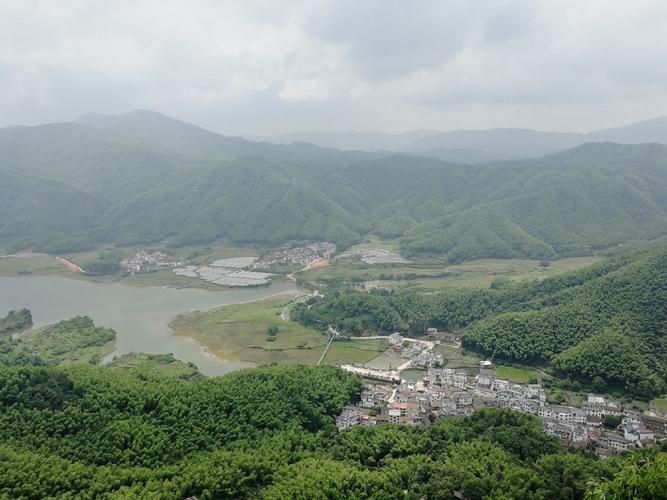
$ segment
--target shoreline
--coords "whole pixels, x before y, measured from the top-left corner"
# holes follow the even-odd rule
[[[171,335],[185,339],[199,346],[203,355],[210,359],[222,362],[239,363],[249,365],[248,367],[258,366],[259,364],[239,359],[233,359],[221,357],[217,355],[205,344],[191,335],[179,334],[173,325],[178,319],[185,315],[196,313],[209,313],[222,308],[230,306],[254,303],[284,295],[296,297],[300,295],[298,288],[292,292],[287,291],[274,293],[257,300],[247,300],[215,306],[211,308],[203,310],[198,309],[196,310],[185,311],[176,315],[173,319],[168,322],[167,326],[171,332]]]
[[[193,284],[178,282],[178,276],[172,283],[168,280],[164,283],[150,281],[151,273],[146,273],[134,275],[117,273],[105,275],[90,274],[76,264],[62,257],[48,254],[32,252],[0,255],[0,259],[14,259],[29,260],[35,258],[51,258],[58,267],[45,268],[23,272],[9,272],[3,273],[0,267],[0,277],[58,277],[76,280],[83,280],[91,283],[112,284],[120,284],[134,288],[157,287],[180,289],[192,289],[216,292],[255,289],[260,289],[264,287],[268,287],[273,283],[283,281],[292,282],[288,277],[276,274],[276,278],[262,285],[238,286],[216,285],[199,279]],[[146,282],[140,281],[144,277]]]

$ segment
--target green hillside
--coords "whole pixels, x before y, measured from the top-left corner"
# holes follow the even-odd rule
[[[464,338],[466,345],[498,358],[538,363],[552,361],[556,369],[567,376],[577,378],[589,383],[598,378],[602,379],[598,384],[621,388],[636,395],[647,397],[661,393],[667,378],[667,258],[667,246],[662,245],[655,248],[627,256],[616,257],[586,270],[562,277],[550,279],[539,285],[529,285],[516,291],[508,290],[497,301],[495,308],[500,314],[487,313],[486,318],[467,329]],[[526,300],[521,300],[520,295],[527,295]]]
[[[488,165],[456,165],[429,158],[338,151],[305,144],[279,146],[226,137],[155,113],[137,112],[115,117],[87,116],[78,123],[65,123],[0,130],[0,207],[4,215],[0,225],[0,245],[14,249],[32,248],[56,253],[90,248],[104,243],[141,244],[165,240],[174,245],[206,243],[218,240],[240,243],[280,244],[290,240],[333,240],[344,248],[370,233],[399,240],[404,255],[443,255],[453,262],[485,257],[506,258],[521,257],[542,258],[585,253],[631,241],[653,239],[667,233],[667,146],[653,144],[631,145],[592,143],[537,160],[512,161]]]
[[[429,253],[444,253],[454,260],[466,260],[484,257],[509,257],[526,256],[538,258],[580,253],[611,246],[634,239],[649,239],[664,234],[667,210],[667,148],[661,145],[627,146],[603,143],[582,145],[572,150],[535,161],[491,166],[476,172],[475,203],[411,228],[401,242],[406,254]],[[466,196],[466,203],[470,203],[470,196]]]
[[[15,248],[34,248],[56,253],[84,249],[102,243],[132,244],[171,239],[175,244],[202,243],[224,238],[234,242],[280,243],[292,239],[333,240],[345,246],[359,239],[368,226],[311,185],[292,168],[257,157],[227,161],[199,160],[145,144],[125,142],[103,136],[97,131],[75,124],[56,124],[44,126],[0,131],[0,180],[1,207],[5,216],[0,223],[0,243]]]

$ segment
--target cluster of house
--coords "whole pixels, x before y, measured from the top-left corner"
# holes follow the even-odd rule
[[[127,273],[134,274],[142,272],[147,272],[181,265],[181,263],[175,261],[168,255],[161,251],[155,251],[151,252],[141,251],[134,255],[121,260],[120,265],[122,271]]]
[[[444,331],[440,331],[436,328],[431,327],[427,329],[426,335],[429,340],[443,342],[450,342],[456,344],[461,344],[461,339],[460,334],[453,332]]]
[[[306,246],[292,248],[284,247],[278,249],[256,261],[253,265],[253,269],[269,269],[275,266],[282,265],[294,265],[307,266],[315,261],[329,259],[335,255],[336,251],[336,247],[335,243],[328,242],[312,243]]]
[[[407,338],[396,332],[392,334],[388,337],[389,347],[389,353],[400,358],[405,358],[410,360],[409,366],[413,368],[423,368],[423,369],[442,366],[444,363],[444,359],[442,355],[436,354],[434,350],[435,342]]]
[[[599,455],[604,455],[610,452],[626,451],[630,448],[654,445],[659,440],[664,439],[667,428],[667,417],[653,412],[639,412],[625,409],[616,402],[591,394],[580,408],[568,406],[544,405],[538,409],[537,414],[542,420],[547,433],[557,437],[567,444],[594,449]],[[605,417],[613,417],[621,423],[613,429],[604,429]]]
[[[626,410],[616,403],[591,394],[581,407],[548,405],[544,388],[539,384],[520,384],[496,378],[486,363],[481,367],[479,376],[451,369],[431,368],[425,372],[422,380],[413,383],[403,380],[392,390],[375,385],[366,386],[357,405],[345,407],[335,421],[339,431],[357,425],[374,425],[380,423],[392,423],[410,425],[429,425],[441,418],[460,415],[469,415],[478,409],[492,407],[508,409],[531,414],[539,417],[546,432],[559,438],[564,445],[588,448],[602,456],[634,447],[649,446],[664,438],[667,431],[667,417],[649,412],[642,413]],[[615,429],[606,429],[603,425],[606,416],[618,417],[622,423]]]

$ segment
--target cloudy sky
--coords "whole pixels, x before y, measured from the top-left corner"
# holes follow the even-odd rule
[[[441,129],[511,127],[582,131],[667,115],[667,3],[663,0],[325,0],[233,1],[209,0],[64,0],[60,1],[0,0],[0,126],[70,120],[88,111],[119,113],[139,108],[152,109],[226,133],[273,133],[320,130],[366,130],[395,132],[421,128]]]

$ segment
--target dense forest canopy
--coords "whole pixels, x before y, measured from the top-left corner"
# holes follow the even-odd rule
[[[471,416],[446,419],[424,429],[398,426],[357,427],[337,435],[332,417],[347,403],[359,399],[361,380],[332,367],[272,366],[243,371],[212,379],[186,379],[126,368],[118,369],[80,365],[63,368],[22,367],[0,368],[0,496],[30,499],[71,496],[90,498],[185,498],[193,494],[201,498],[452,498],[455,494],[473,498],[581,498],[587,491],[595,499],[611,492],[641,491],[645,498],[666,492],[664,456],[654,451],[602,461],[577,452],[568,454],[543,432],[539,423],[533,416],[500,410],[483,410]],[[636,467],[641,467],[640,480],[630,481],[628,477]]]
[[[650,239],[665,234],[667,226],[667,146],[656,144],[626,145],[595,142],[537,160],[518,160],[484,165],[455,165],[430,158],[384,153],[343,152],[305,144],[282,146],[225,137],[154,113],[138,112],[116,117],[91,116],[79,122],[0,130],[0,209],[4,215],[0,225],[0,245],[14,249],[36,248],[53,254],[88,249],[103,243],[144,244],[166,240],[174,245],[197,244],[219,240],[276,245],[291,240],[329,240],[347,247],[369,233],[400,239],[402,252],[411,255],[439,254],[456,261],[487,257],[523,257],[540,258],[583,253],[636,239]]]
[[[488,289],[456,290],[424,295],[411,291],[381,291],[334,290],[326,292],[324,298],[296,306],[292,312],[292,319],[323,330],[330,324],[352,335],[367,331],[387,333],[398,331],[422,336],[429,325],[454,330],[464,329],[463,338],[466,347],[480,351],[494,358],[529,363],[551,363],[563,375],[588,383],[599,376],[610,389],[615,387],[642,398],[650,398],[663,392],[667,378],[667,244],[660,242],[636,251],[621,252],[585,269],[530,283],[516,284],[509,283]]]

